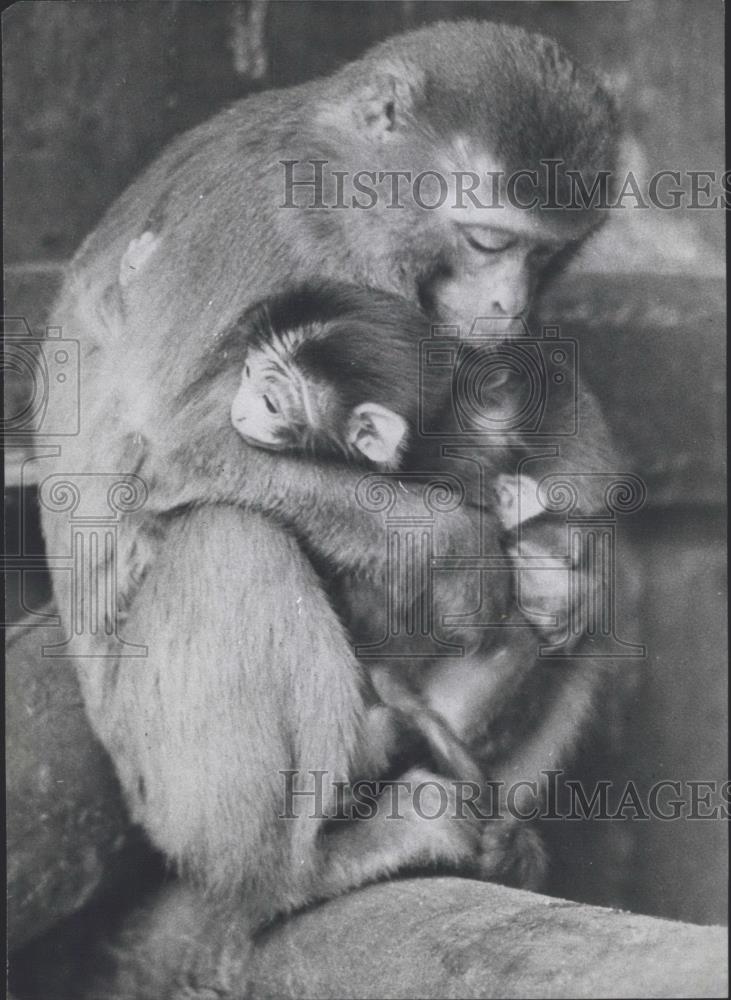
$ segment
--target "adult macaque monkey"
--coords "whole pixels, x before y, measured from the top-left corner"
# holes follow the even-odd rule
[[[210,425],[175,422],[176,401],[199,373],[201,356],[246,307],[282,285],[321,276],[384,288],[413,299],[449,322],[523,313],[540,281],[599,224],[601,212],[540,210],[540,202],[527,210],[481,208],[468,198],[428,211],[411,195],[393,208],[394,171],[439,171],[449,178],[496,169],[533,169],[546,157],[562,161],[556,173],[557,195],[565,193],[568,169],[580,172],[588,189],[598,171],[612,169],[615,125],[611,102],[592,76],[579,69],[549,40],[510,27],[469,21],[436,25],[388,40],[330,77],[280,92],[254,95],[176,140],[119,199],[76,255],[52,318],[82,344],[81,433],[64,444],[56,472],[83,475],[84,503],[104,511],[109,482],[94,479],[98,473],[137,473],[150,491],[144,510],[120,521],[117,577],[120,591],[130,595],[124,638],[148,645],[147,659],[79,658],[80,677],[90,719],[114,759],[134,815],[171,859],[223,900],[249,914],[226,925],[251,924],[415,860],[462,858],[470,845],[465,822],[365,823],[323,838],[315,821],[279,821],[282,769],[321,769],[339,778],[376,771],[383,750],[369,742],[368,713],[350,645],[300,548],[282,526],[309,510],[308,535],[336,566],[381,578],[386,554],[383,524],[355,500],[360,471],[322,466],[244,446],[231,427],[229,459],[211,461]],[[436,553],[475,552],[476,521],[464,506],[435,521]],[[315,207],[336,202],[339,177],[374,171],[372,209]],[[47,506],[42,516],[49,554],[68,552],[69,514]],[[288,190],[285,181],[312,178],[311,161],[326,161],[321,203],[311,185]],[[129,574],[138,547],[149,546],[153,557],[137,593]],[[53,571],[60,607],[68,585],[63,572]]]

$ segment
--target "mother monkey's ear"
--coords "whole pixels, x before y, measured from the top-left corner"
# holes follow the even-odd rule
[[[387,143],[404,130],[405,126],[412,120],[412,113],[417,95],[422,89],[424,76],[423,70],[410,62],[393,58],[379,65],[355,65],[346,69],[358,69],[358,73],[342,73],[343,96],[330,101],[316,112],[316,123],[326,129],[333,128],[351,133],[370,143]],[[364,163],[362,169],[369,169],[371,165]]]

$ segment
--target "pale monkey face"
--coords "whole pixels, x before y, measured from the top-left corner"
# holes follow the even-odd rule
[[[445,207],[441,212],[443,225],[451,234],[451,274],[438,280],[432,294],[442,317],[460,322],[468,330],[477,318],[495,320],[497,332],[510,332],[510,322],[525,314],[531,303],[539,281],[552,260],[570,245],[580,244],[598,223],[589,213],[560,213],[560,218],[553,218],[550,212],[538,215],[504,203],[500,209],[481,209],[468,207],[460,212]]]
[[[243,368],[240,386],[231,406],[231,422],[241,437],[252,444],[272,450],[280,450],[287,446],[287,432],[302,421],[301,402],[293,388],[290,375],[263,355],[251,350]]]
[[[238,434],[250,444],[270,450],[307,450],[307,446],[335,444],[346,454],[358,453],[380,467],[389,468],[397,465],[408,438],[408,428],[404,418],[378,403],[366,402],[355,406],[344,421],[328,426],[327,400],[333,393],[311,384],[294,362],[270,347],[261,352],[250,351],[242,371],[241,382],[231,407],[231,420]]]
[[[435,296],[444,317],[453,317],[470,325],[477,317],[504,321],[514,319],[524,314],[530,303],[540,276],[553,257],[563,249],[565,241],[548,232],[534,233],[482,225],[483,226],[458,226],[452,275],[438,282]]]

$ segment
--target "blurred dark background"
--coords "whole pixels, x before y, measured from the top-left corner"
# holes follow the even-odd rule
[[[43,330],[62,265],[118,193],[171,138],[236,98],[270,86],[287,86],[330,71],[393,32],[443,18],[477,17],[508,21],[553,35],[581,60],[599,70],[621,100],[626,128],[625,165],[641,179],[660,169],[723,171],[723,3],[719,0],[634,0],[630,2],[343,2],[130,0],[114,3],[19,2],[3,13],[5,315],[25,317],[36,334]],[[639,616],[638,632],[623,637],[647,645],[639,689],[626,710],[623,744],[592,764],[598,776],[630,777],[644,787],[661,778],[720,781],[726,777],[724,332],[725,316],[723,211],[629,210],[615,213],[606,229],[542,306],[540,316],[580,340],[583,375],[593,384],[634,470],[649,486],[645,510],[619,524],[620,546],[633,550],[641,568],[641,586],[630,610]],[[594,828],[563,835],[556,849],[561,859],[554,892],[685,920],[720,923],[726,916],[727,839],[724,822],[631,823],[608,840]],[[32,488],[20,490],[21,447],[8,451],[8,552],[21,561],[41,551]],[[48,595],[45,575],[10,571],[7,620],[38,610]],[[24,389],[6,372],[11,407]]]

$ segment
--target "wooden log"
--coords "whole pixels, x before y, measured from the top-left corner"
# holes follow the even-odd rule
[[[256,967],[257,996],[287,996],[288,983],[299,983],[298,997],[640,997],[727,996],[727,941],[725,928],[703,928],[593,907],[464,879],[422,879],[377,886],[336,901],[284,925],[262,942]],[[296,952],[296,964],[287,958]]]
[[[718,997],[727,995],[726,932],[721,928],[689,925],[599,908],[465,879],[449,878],[418,878],[371,886],[290,918],[259,937],[252,961],[252,995],[258,999],[293,998],[300,1000],[393,998]],[[178,999],[181,973],[194,953],[214,950],[221,934],[201,920],[199,902],[189,889],[179,884],[165,888],[142,909],[131,912],[122,928],[105,945],[105,955],[116,955],[117,965],[104,975],[97,974],[77,996],[82,1000]],[[238,970],[234,960],[233,983],[247,981],[244,962]],[[87,960],[99,968],[93,953]]]

